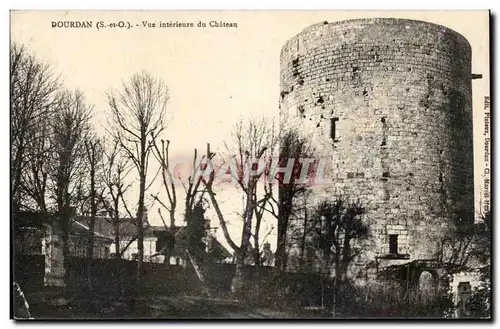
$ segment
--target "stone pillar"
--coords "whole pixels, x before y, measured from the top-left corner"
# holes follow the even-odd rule
[[[45,267],[44,286],[63,287],[65,286],[64,277],[65,271],[64,266],[63,243],[61,236],[55,233],[52,227],[48,226],[46,229],[44,240],[45,258]]]

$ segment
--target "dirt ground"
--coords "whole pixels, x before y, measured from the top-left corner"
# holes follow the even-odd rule
[[[263,307],[250,307],[241,302],[231,300],[203,298],[194,296],[172,297],[164,296],[138,299],[133,304],[129,301],[113,298],[100,298],[99,300],[87,301],[75,299],[69,301],[56,296],[42,297],[31,296],[30,308],[32,315],[35,319],[152,319],[276,319],[299,318],[318,318],[319,314],[301,312],[301,315],[291,311],[274,310]]]

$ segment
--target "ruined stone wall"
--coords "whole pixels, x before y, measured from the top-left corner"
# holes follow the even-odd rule
[[[460,298],[459,291],[459,283],[466,283],[470,284],[471,292],[475,290],[480,287],[482,283],[483,283],[481,279],[481,275],[479,271],[471,271],[465,272],[455,273],[452,277],[450,284],[450,289],[453,297],[453,301],[455,305],[459,302]]]
[[[384,18],[380,19],[358,19],[331,23],[322,22],[305,29],[286,43],[281,52],[280,93],[280,114],[286,128],[296,127],[313,141],[317,156],[328,161],[325,171],[328,183],[315,185],[313,198],[330,197],[340,194],[353,200],[359,199],[368,211],[365,218],[370,224],[372,237],[370,245],[364,254],[367,260],[389,253],[389,234],[398,234],[398,254],[409,254],[410,260],[432,258],[438,248],[437,243],[447,225],[463,210],[462,216],[473,218],[473,160],[471,90],[471,49],[467,39],[446,27],[420,21]],[[336,127],[332,140],[332,125]]]

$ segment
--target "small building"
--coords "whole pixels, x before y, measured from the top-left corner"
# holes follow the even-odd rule
[[[160,226],[154,226],[149,223],[147,216],[144,216],[143,224],[144,232],[144,262],[159,263],[165,263],[165,251],[169,244],[173,247],[168,264],[184,266],[189,261],[186,252],[188,247],[186,226],[175,226],[172,230],[164,225]],[[137,231],[136,218],[120,218],[118,222],[114,224],[111,218],[102,214],[96,218],[95,227],[95,231],[113,241],[110,247],[110,258],[115,258],[117,251],[121,254],[120,258],[128,260],[135,260],[138,254]],[[210,232],[204,241],[206,246],[207,256],[217,262],[226,262],[231,258],[231,254]],[[116,233],[118,231],[120,250],[116,249],[115,238]],[[80,222],[87,222],[89,218],[80,217]]]
[[[14,219],[14,254],[16,267],[23,264],[17,264],[16,259],[29,259],[29,256],[44,256],[45,260],[44,270],[45,274],[44,279],[44,284],[50,286],[64,286],[64,267],[63,244],[61,231],[58,227],[55,215],[31,212],[21,212]],[[89,227],[83,223],[76,216],[72,218],[70,224],[69,249],[71,257],[87,258],[87,242],[89,234]],[[99,258],[104,259],[109,257],[110,247],[112,240],[96,231],[94,231],[94,243],[93,258]]]
[[[158,238],[156,246],[157,254],[153,257],[151,257],[151,261],[156,258],[158,262],[165,263],[165,250],[168,244],[171,244],[174,237],[174,246],[170,255],[169,265],[186,265],[189,261],[186,251],[188,248],[187,231],[186,226],[176,226],[173,231],[173,238],[172,237],[172,231],[164,226],[156,226],[152,228],[155,236]],[[215,263],[227,263],[232,261],[232,254],[223,246],[210,231],[204,239],[206,255],[205,256],[207,261]]]
[[[96,218],[95,227],[95,231],[111,240],[113,242],[110,247],[110,258],[115,258],[117,253],[120,253],[122,259],[131,260],[137,260],[138,251],[137,230],[136,218],[126,217],[118,219],[118,225],[115,224],[111,218],[102,214]],[[144,261],[148,262],[151,256],[156,253],[156,246],[157,238],[154,234],[151,226],[148,221],[147,216],[144,216],[143,224],[144,248]],[[119,251],[115,242],[116,232],[118,232],[119,244]],[[88,221],[89,217],[84,217],[81,221]]]

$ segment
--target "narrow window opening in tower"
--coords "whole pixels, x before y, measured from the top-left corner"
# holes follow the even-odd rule
[[[330,130],[330,138],[334,141],[332,142],[336,142],[338,141],[336,137],[336,127],[337,123],[339,120],[339,118],[335,117],[330,119],[331,123]]]
[[[382,137],[381,146],[383,147],[387,146],[387,121],[386,117],[382,117],[381,119],[382,127]]]
[[[384,190],[384,195],[383,197],[384,201],[388,201],[390,199],[390,195],[389,191],[387,187],[385,187]]]
[[[398,254],[398,235],[396,234],[390,234],[389,237],[389,253],[392,254]]]

